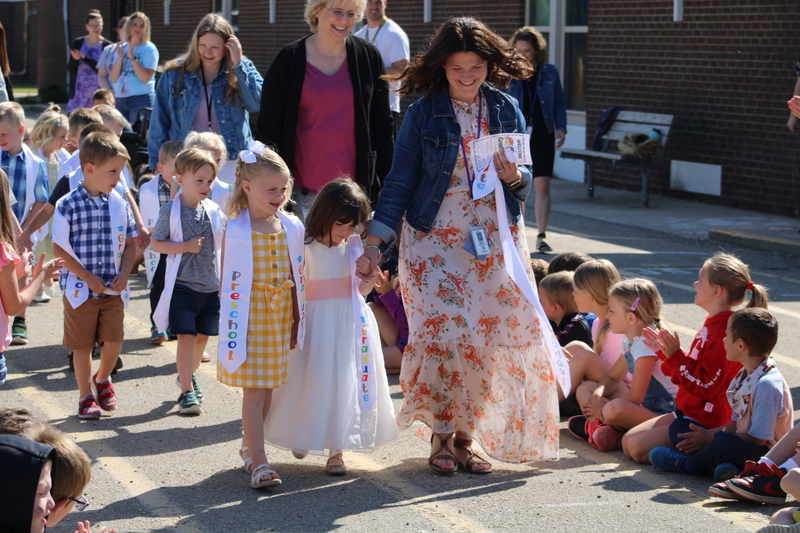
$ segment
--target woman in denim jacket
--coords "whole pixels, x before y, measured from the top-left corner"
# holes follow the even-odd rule
[[[474,199],[470,185],[476,177],[469,156],[469,141],[483,135],[525,132],[525,122],[515,100],[489,85],[505,86],[511,77],[530,76],[530,67],[504,40],[473,18],[456,18],[445,23],[435,34],[429,49],[415,59],[402,75],[401,94],[426,94],[409,108],[399,133],[393,161],[376,208],[364,254],[375,265],[381,243],[394,241],[394,229],[403,216],[399,271],[410,333],[401,370],[404,398],[397,422],[404,428],[419,419],[433,429],[429,466],[438,473],[453,473],[458,467],[475,474],[489,473],[492,465],[471,451],[473,437],[489,456],[502,461],[523,462],[558,458],[558,415],[555,382],[540,328],[548,326],[512,279],[512,266],[504,263],[503,244],[528,285],[534,280],[519,207],[531,187],[530,168],[510,162],[501,151],[493,155],[503,202],[493,193]],[[490,244],[488,250],[479,250],[474,241]]]
[[[546,41],[540,32],[530,27],[523,27],[516,31],[510,41],[517,51],[530,62],[534,69],[534,75],[524,80],[512,80],[508,92],[517,99],[525,117],[531,134],[530,146],[533,162],[534,187],[536,192],[535,213],[538,231],[536,249],[542,253],[553,251],[551,247],[544,241],[551,211],[550,180],[553,174],[555,150],[563,145],[566,133],[566,98],[555,66],[546,62]]]
[[[249,121],[249,111],[256,112],[260,109],[261,93],[263,79],[251,61],[243,57],[241,45],[228,22],[221,16],[209,13],[201,21],[195,31],[188,49],[184,54],[167,63],[157,86],[148,139],[149,166],[156,168],[160,148],[167,140],[184,140],[190,131],[204,132],[209,131],[219,134],[224,138],[230,159],[235,158],[240,151],[246,149],[252,137]]]

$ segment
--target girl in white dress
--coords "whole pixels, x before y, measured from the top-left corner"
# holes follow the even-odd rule
[[[300,460],[310,452],[321,454],[328,450],[327,474],[342,475],[346,472],[342,450],[370,450],[398,437],[376,322],[363,297],[373,289],[377,269],[366,280],[358,278],[355,271],[357,266],[362,272],[370,268],[368,260],[363,258],[360,238],[354,235],[356,227],[363,228],[370,211],[369,201],[358,185],[349,179],[340,178],[328,183],[319,193],[306,219],[305,272],[305,291],[307,327],[304,345],[290,356],[287,384],[274,391],[270,416],[265,425],[265,439],[274,445],[292,450]]]

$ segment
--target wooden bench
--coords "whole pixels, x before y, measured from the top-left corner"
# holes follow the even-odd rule
[[[594,168],[598,161],[606,160],[617,166],[631,167],[640,169],[642,178],[642,206],[649,207],[649,183],[651,168],[660,163],[663,158],[673,119],[673,115],[634,112],[630,111],[620,111],[611,127],[602,138],[603,144],[602,151],[587,150],[564,148],[560,149],[562,158],[582,160],[587,164],[586,181],[589,197],[593,197],[594,179]],[[654,129],[659,130],[661,137],[661,142],[654,158],[646,160],[620,154],[617,149],[617,143],[627,133],[648,135]]]

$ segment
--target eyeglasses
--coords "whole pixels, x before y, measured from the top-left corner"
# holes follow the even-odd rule
[[[345,18],[345,17],[349,20],[353,20],[356,18],[356,14],[353,12],[347,12],[340,10],[334,10],[326,8],[326,10],[330,12],[334,17],[339,18]]]
[[[85,496],[81,496],[78,498],[74,498],[70,497],[69,500],[75,503],[74,507],[78,511],[83,511],[91,504]]]
[[[101,23],[99,24],[87,24],[88,27],[95,29],[103,28],[103,24]]]

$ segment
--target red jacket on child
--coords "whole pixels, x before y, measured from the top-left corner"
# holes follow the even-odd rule
[[[662,361],[662,371],[678,388],[676,399],[676,406],[683,414],[710,429],[722,426],[730,422],[732,413],[727,397],[726,392],[731,382],[742,367],[740,363],[727,360],[723,342],[731,310],[707,317],[703,326],[698,332],[693,340],[688,354],[681,349],[668,359],[660,350],[657,354]]]

